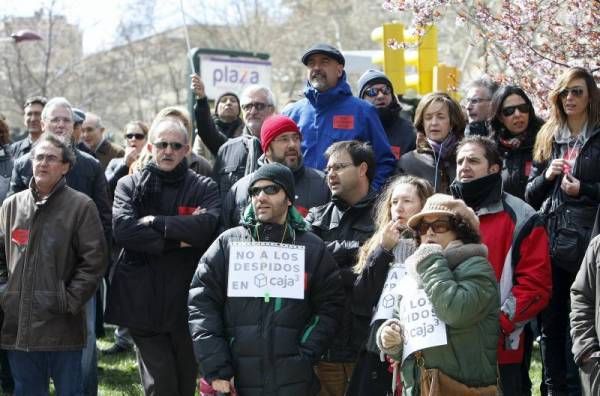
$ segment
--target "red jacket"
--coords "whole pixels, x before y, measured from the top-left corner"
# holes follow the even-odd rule
[[[498,364],[520,363],[523,358],[523,346],[524,338],[521,331],[517,349],[507,348],[508,337],[514,332],[513,337],[519,334],[518,331],[530,320],[534,318],[548,304],[551,293],[552,282],[548,243],[548,238],[541,219],[527,203],[509,194],[502,193],[501,199],[477,211],[479,217],[482,242],[488,247],[489,253],[488,258],[494,269],[500,285],[501,295],[501,311],[500,316],[501,334],[498,345]]]

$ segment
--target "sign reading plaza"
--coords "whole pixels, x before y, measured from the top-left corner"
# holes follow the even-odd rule
[[[216,100],[219,96],[225,92],[242,92],[245,87],[252,84],[258,84],[270,87],[271,83],[271,62],[267,60],[262,60],[257,58],[241,57],[236,57],[224,55],[206,55],[200,56],[200,72],[202,80],[205,84],[205,88],[206,94],[209,99]]]
[[[251,297],[304,299],[305,255],[305,247],[301,246],[268,242],[232,242],[230,248],[227,295],[231,297]]]

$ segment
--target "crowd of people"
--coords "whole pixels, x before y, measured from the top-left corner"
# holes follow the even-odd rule
[[[420,99],[413,119],[407,119],[388,75],[369,69],[359,78],[355,97],[346,78],[344,55],[334,46],[318,44],[306,50],[300,60],[306,67],[305,97],[278,109],[270,88],[252,84],[240,92],[223,92],[215,101],[213,114],[200,75],[190,77],[195,99],[193,117],[179,107],[166,107],[148,124],[134,119],[123,127],[126,148],[109,141],[101,116],[74,108],[66,98],[30,97],[23,108],[27,138],[10,144],[7,123],[0,119],[0,311],[0,383],[4,392],[17,395],[46,395],[51,378],[57,395],[98,395],[97,336],[103,335],[105,323],[115,325],[114,344],[100,353],[112,356],[135,349],[141,382],[146,395],[326,395],[532,395],[530,368],[536,338],[541,349],[543,395],[600,395],[600,281],[596,276],[600,260],[600,171],[600,91],[589,70],[568,68],[549,91],[547,120],[539,118],[527,93],[520,86],[499,86],[485,76],[469,84],[462,104],[446,93],[430,93]]]

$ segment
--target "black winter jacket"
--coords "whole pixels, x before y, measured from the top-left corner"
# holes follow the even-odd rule
[[[377,195],[375,191],[370,191],[361,201],[350,207],[339,199],[334,198],[330,203],[310,210],[305,220],[312,226],[313,232],[323,239],[336,261],[340,270],[346,296],[344,314],[339,332],[323,359],[334,362],[352,362],[356,360],[358,351],[364,343],[368,334],[368,322],[358,321],[352,312],[352,299],[354,283],[356,278],[353,268],[356,263],[360,246],[371,237],[375,230],[372,211]]]
[[[548,215],[554,215],[546,218],[546,225],[550,238],[551,245],[555,238],[556,226],[566,227],[576,230],[580,234],[578,253],[581,259],[590,240],[596,214],[600,200],[600,174],[598,166],[600,162],[600,126],[597,126],[592,132],[576,158],[572,173],[580,182],[580,196],[572,197],[564,193],[560,187],[562,176],[556,177],[553,182],[546,180],[544,174],[551,161],[534,164],[525,193],[525,199],[530,205]],[[560,146],[554,142],[553,147],[552,159],[559,158],[561,153]],[[565,214],[562,224],[554,220],[558,220],[557,214]],[[574,271],[578,269],[570,266],[567,270]],[[553,259],[553,264],[562,266]]]
[[[197,132],[199,137],[212,154],[216,156],[221,146],[226,143],[228,139],[238,137],[242,132],[244,125],[243,121],[238,118],[234,122],[227,124],[228,129],[221,128],[226,123],[220,123],[216,117],[210,114],[210,108],[208,103],[208,99],[205,97],[197,100],[194,106],[194,113]]]
[[[235,241],[253,241],[248,227],[240,226],[222,233],[204,255],[193,278],[189,295],[189,322],[196,356],[200,364],[202,375],[209,381],[234,377],[237,390],[242,396],[276,395],[315,395],[319,389],[318,381],[312,368],[335,333],[342,305],[343,295],[340,277],[334,261],[321,240],[310,232],[296,230],[295,239],[286,238],[284,242],[305,246],[305,296],[304,300],[273,298],[268,301],[262,298],[227,297],[227,284],[230,244]],[[281,241],[283,226],[267,224],[260,227],[261,241]]]
[[[113,208],[114,237],[116,242],[123,247],[112,276],[105,317],[106,322],[142,330],[157,332],[171,331],[175,326],[184,326],[187,321],[187,293],[192,276],[199,259],[211,242],[218,222],[220,207],[216,184],[210,179],[199,175],[188,169],[184,179],[180,184],[163,184],[159,213],[149,211],[144,203],[134,204],[132,196],[142,177],[144,170],[119,179],[115,193]],[[148,226],[139,220],[148,215],[156,215],[154,223]],[[206,213],[197,215],[191,213],[198,207],[206,209]],[[182,241],[192,247],[179,247]]]
[[[533,165],[533,148],[538,131],[529,132],[519,148],[510,148],[503,145],[496,134],[493,139],[496,141],[503,160],[503,165],[501,173],[503,187],[503,191],[524,200],[525,191]]]
[[[403,155],[398,162],[398,170],[400,174],[406,174],[422,178],[428,181],[434,188],[435,192],[439,193],[450,194],[449,186],[454,180],[456,176],[456,156],[452,155],[448,158],[439,161],[436,175],[436,160],[433,151],[429,149],[418,148]]]
[[[234,184],[243,177],[255,171],[258,167],[257,161],[262,154],[262,151],[259,140],[251,134],[249,130],[245,127],[243,135],[229,140],[220,147],[213,167],[213,178],[217,183],[221,198],[224,198],[227,193]]]
[[[304,216],[306,216],[310,208],[322,205],[328,202],[330,198],[330,191],[327,185],[325,174],[321,171],[302,165],[297,170],[293,171],[295,186],[296,197],[294,203],[295,207]],[[221,221],[221,229],[224,230],[237,226],[240,222],[240,216],[249,202],[248,191],[249,184],[252,176],[249,174],[235,183],[225,197],[223,203]],[[264,155],[258,160],[258,167],[264,165],[265,160]]]

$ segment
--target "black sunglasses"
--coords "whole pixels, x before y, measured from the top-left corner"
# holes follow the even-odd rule
[[[364,90],[364,94],[369,97],[376,97],[380,92],[385,95],[387,95],[391,93],[392,92],[390,87],[389,86],[385,86],[381,88],[379,88],[371,87]]]
[[[248,192],[249,192],[250,197],[254,197],[258,196],[261,192],[263,192],[267,195],[274,195],[281,191],[282,187],[276,184],[273,184],[269,185],[260,187],[258,186],[249,188]]]
[[[145,139],[145,135],[141,133],[130,133],[125,135],[126,139],[132,139],[141,140]]]
[[[255,108],[257,112],[263,111],[267,106],[271,106],[269,104],[257,102],[250,102],[252,103],[248,103],[241,105],[242,110],[246,112],[248,112],[253,108]]]
[[[419,235],[423,235],[427,233],[428,229],[431,228],[433,232],[437,234],[446,232],[450,230],[450,224],[449,220],[437,220],[431,223],[423,221],[416,226],[416,230]]]
[[[575,97],[579,97],[583,96],[584,92],[584,89],[580,87],[577,87],[573,88],[566,88],[559,93],[560,98],[564,99],[568,97],[569,93],[570,93]]]
[[[521,104],[513,106],[511,106],[504,107],[501,111],[503,116],[508,117],[514,114],[517,109],[518,109],[520,113],[527,114],[529,113],[529,105],[525,103]]]
[[[159,142],[154,142],[153,145],[157,148],[163,150],[170,146],[172,150],[177,151],[182,149],[184,145],[184,144],[177,142],[167,142],[161,141]]]

